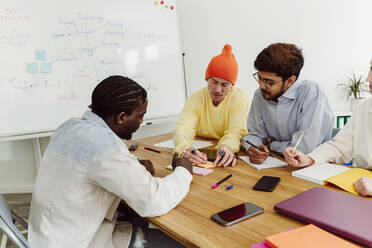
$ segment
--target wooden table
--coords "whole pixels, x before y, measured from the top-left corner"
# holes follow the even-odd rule
[[[290,176],[293,168],[285,167],[261,170],[257,170],[239,159],[235,167],[215,168],[213,172],[206,176],[194,176],[190,191],[181,203],[175,208],[165,215],[148,219],[151,223],[173,238],[188,247],[249,247],[254,244],[263,241],[266,236],[278,233],[290,228],[303,227],[305,223],[275,212],[273,208],[275,204],[319,185]],[[154,146],[157,150],[161,150],[160,154],[142,149],[144,145],[149,146],[170,139],[171,134],[166,134],[148,138],[135,140],[140,144],[134,154],[142,159],[151,159],[155,167],[155,176],[163,177],[171,173],[163,168],[170,164],[173,150]],[[264,213],[229,227],[223,227],[210,219],[210,215],[244,202],[251,202],[264,208]],[[256,191],[251,188],[263,175],[280,177],[281,181],[273,192]],[[234,174],[231,178],[212,191],[211,186],[229,174]],[[234,183],[234,188],[225,192],[225,187]],[[328,188],[336,189],[336,187],[324,186]]]

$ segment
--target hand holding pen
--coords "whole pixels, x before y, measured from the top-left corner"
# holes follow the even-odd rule
[[[185,139],[192,147],[185,150],[184,152],[184,156],[189,158],[190,160],[193,164],[206,163],[207,161],[207,155],[199,151],[195,145],[186,137],[188,136],[183,135]]]
[[[269,154],[269,149],[266,145],[262,145],[256,146],[251,143],[247,141],[245,141],[251,145],[251,146],[248,150],[248,154],[251,163],[260,164],[264,161],[266,160],[270,153]]]

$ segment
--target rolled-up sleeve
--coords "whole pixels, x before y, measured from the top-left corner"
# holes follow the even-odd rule
[[[135,210],[140,215],[144,217],[152,217],[161,215],[166,213],[175,207],[186,195],[189,190],[189,187],[192,180],[192,176],[185,168],[177,167],[174,172],[163,178],[153,177],[137,160],[133,155],[128,154],[120,148],[115,148],[102,154],[98,157],[94,158],[88,171],[90,179],[104,188],[108,191],[115,194],[127,202],[129,206]]]

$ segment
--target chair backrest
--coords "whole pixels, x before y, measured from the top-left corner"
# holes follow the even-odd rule
[[[337,133],[342,129],[340,128],[333,128],[332,131],[331,138],[332,138],[337,135]]]
[[[0,194],[0,230],[5,233],[10,240],[19,248],[30,248],[25,238],[14,224],[12,220],[11,210],[6,199]]]

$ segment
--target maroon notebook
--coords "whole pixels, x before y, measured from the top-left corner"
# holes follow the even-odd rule
[[[345,192],[340,192],[319,187],[314,188],[274,205],[274,208],[277,212],[285,214],[308,223],[310,223],[338,235],[371,247],[372,247],[372,200],[365,199]]]

